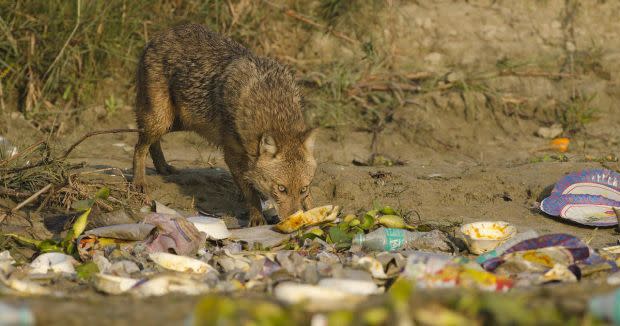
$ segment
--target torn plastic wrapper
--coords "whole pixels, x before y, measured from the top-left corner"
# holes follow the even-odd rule
[[[415,280],[418,287],[423,288],[450,288],[457,287],[474,288],[489,291],[506,291],[513,286],[513,281],[507,277],[498,276],[483,270],[476,264],[469,262],[463,261],[456,257],[444,254],[421,252],[414,252],[409,255],[406,267],[402,274],[405,277]]]
[[[205,246],[206,234],[198,231],[195,225],[183,217],[179,216],[168,215],[155,213],[150,213],[144,220],[145,223],[154,225],[157,227],[152,239],[147,242],[147,249],[151,252],[173,252],[179,255],[195,255],[197,251]]]
[[[77,250],[81,260],[86,261],[91,260],[96,252],[106,250],[106,248],[114,248],[125,245],[130,246],[138,242],[139,241],[128,241],[119,239],[98,237],[98,236],[92,234],[88,235],[84,235],[80,236],[77,240]]]
[[[590,248],[578,238],[567,234],[548,234],[539,237],[525,240],[506,250],[501,256],[490,259],[480,264],[488,271],[494,271],[501,265],[508,261],[512,261],[516,265],[530,266],[534,268],[539,268],[539,271],[544,271],[552,268],[555,263],[562,263],[566,265],[570,265],[587,259],[590,255]]]

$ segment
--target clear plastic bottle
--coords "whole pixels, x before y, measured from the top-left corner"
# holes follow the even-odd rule
[[[383,251],[391,251],[401,249],[425,233],[423,232],[413,232],[402,229],[394,228],[383,228],[383,227],[367,234],[357,234],[353,240],[353,244],[361,245],[362,247],[370,250]]]
[[[620,324],[620,289],[605,295],[596,296],[590,299],[589,304],[589,310],[593,315],[611,322],[616,325]]]
[[[510,239],[504,242],[496,248],[477,257],[476,261],[481,264],[488,260],[499,256],[503,254],[507,250],[519,243],[526,240],[538,237],[540,235],[534,230],[529,230],[524,232],[518,233]]]
[[[0,302],[0,325],[23,326],[30,325],[34,325],[35,321],[33,313],[25,306],[15,306]]]

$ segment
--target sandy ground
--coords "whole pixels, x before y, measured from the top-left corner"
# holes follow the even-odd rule
[[[416,223],[450,224],[484,220],[502,220],[513,223],[521,230],[532,228],[542,233],[561,232],[578,235],[595,247],[616,244],[619,234],[612,228],[595,229],[570,223],[546,216],[538,210],[539,202],[558,179],[566,174],[588,168],[620,169],[618,162],[597,163],[590,160],[620,154],[620,142],[617,79],[613,72],[619,71],[617,62],[618,22],[613,19],[620,7],[608,1],[595,8],[595,1],[584,1],[583,13],[578,17],[576,35],[578,48],[591,43],[603,46],[602,67],[611,73],[611,77],[592,74],[575,81],[551,81],[545,78],[508,77],[494,81],[494,85],[521,95],[536,103],[569,93],[574,85],[597,92],[598,120],[587,125],[586,129],[571,137],[572,143],[565,162],[552,159],[541,162],[541,158],[555,153],[543,150],[549,141],[533,135],[538,128],[552,123],[543,106],[516,107],[507,105],[494,107],[483,97],[473,94],[477,104],[472,112],[464,97],[453,92],[433,92],[415,97],[413,102],[396,109],[393,120],[379,136],[378,151],[407,162],[404,166],[384,167],[362,167],[353,165],[352,160],[365,160],[370,154],[371,135],[345,127],[323,129],[317,145],[319,167],[311,189],[316,205],[337,204],[349,213],[369,209],[374,203],[389,204],[409,214]],[[409,20],[397,22],[417,25],[407,37],[416,39],[415,56],[434,69],[449,71],[464,67],[491,66],[508,53],[516,57],[545,57],[564,53],[566,42],[562,21],[563,1],[547,1],[542,8],[520,2],[499,8],[490,5],[423,2],[419,5],[411,5],[400,13]],[[163,177],[155,173],[149,159],[147,180],[151,190],[151,198],[175,208],[196,209],[238,217],[226,219],[230,227],[245,226],[244,210],[220,152],[195,135],[186,133],[166,135],[162,145],[170,163],[181,169],[181,174]],[[166,324],[183,320],[198,299],[178,296],[140,300],[124,297],[108,297],[76,288],[76,296],[69,299],[9,299],[25,302],[33,308],[42,324],[103,324],[113,320],[113,324],[132,324],[147,320],[154,324]],[[91,169],[118,167],[130,176],[135,135],[127,134],[96,136],[88,140],[72,154],[71,159],[78,162],[85,161]],[[87,111],[72,132],[61,139],[58,145],[65,147],[88,130],[132,126],[131,107],[126,107],[108,116]],[[20,137],[25,144],[38,137],[18,116],[11,120],[8,137]],[[578,291],[589,291],[586,285]]]

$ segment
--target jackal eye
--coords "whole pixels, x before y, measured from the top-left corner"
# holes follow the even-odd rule
[[[301,194],[306,193],[308,190],[308,186],[303,186],[301,189]]]
[[[278,190],[283,193],[285,193],[287,191],[286,187],[285,187],[282,185],[278,185]]]

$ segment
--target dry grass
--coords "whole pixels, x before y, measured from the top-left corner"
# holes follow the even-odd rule
[[[58,131],[60,120],[66,119],[87,108],[98,105],[110,112],[116,111],[119,106],[133,102],[133,75],[138,54],[145,43],[156,32],[172,25],[188,22],[203,23],[240,41],[260,54],[276,57],[296,70],[300,81],[306,88],[307,114],[313,124],[329,128],[349,126],[375,133],[390,123],[394,112],[424,94],[436,92],[459,92],[467,108],[468,115],[476,117],[480,110],[514,113],[527,118],[523,111],[539,112],[538,104],[527,100],[529,94],[515,94],[495,86],[495,80],[502,78],[544,78],[554,81],[577,79],[584,73],[610,78],[600,63],[603,52],[596,44],[559,57],[527,60],[499,58],[497,66],[484,69],[449,64],[441,71],[429,72],[412,46],[411,23],[401,14],[401,8],[409,3],[405,1],[287,0],[206,0],[109,1],[47,0],[0,1],[0,112],[19,111],[37,128],[45,132]],[[567,98],[558,100],[551,115],[541,122],[562,121],[567,130],[578,130],[593,117],[591,106]],[[573,21],[579,14],[580,7],[568,0],[562,23],[568,41],[573,37]],[[462,71],[464,75],[455,80],[448,78],[452,69]],[[473,99],[482,97],[489,99],[482,106]],[[433,50],[437,45],[430,44],[427,49]]]
[[[22,204],[16,206],[13,211],[18,210],[26,205],[33,206],[38,210],[45,208],[55,210],[61,209],[68,211],[74,202],[92,198],[103,187],[108,187],[112,194],[105,203],[101,201],[97,202],[98,206],[105,211],[110,211],[120,208],[136,207],[145,201],[144,195],[133,191],[130,184],[121,171],[117,169],[110,169],[98,171],[88,171],[82,170],[83,164],[75,164],[65,161],[66,155],[53,156],[48,143],[43,140],[32,145],[15,156],[0,161],[0,195]],[[114,172],[115,177],[101,173],[103,172]],[[65,154],[69,153],[75,146],[72,146]]]

